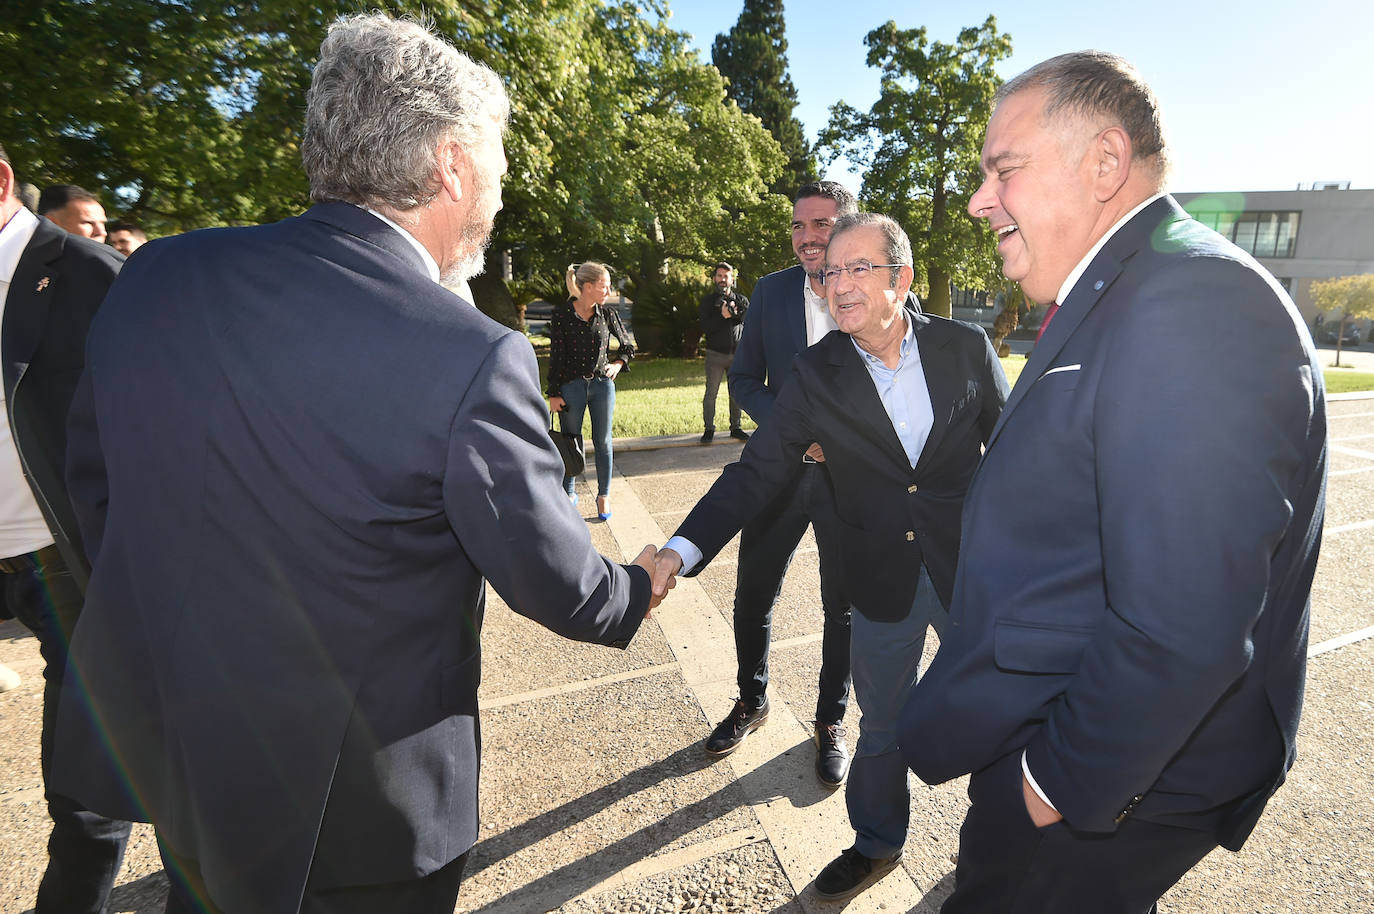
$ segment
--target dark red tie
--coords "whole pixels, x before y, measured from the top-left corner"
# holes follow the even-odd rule
[[[1060,306],[1057,302],[1053,302],[1047,309],[1036,337],[1036,344],[1044,334],[1049,326],[1052,319],[1057,312]]]

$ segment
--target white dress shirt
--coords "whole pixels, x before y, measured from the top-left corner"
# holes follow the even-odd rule
[[[19,453],[12,436],[4,390],[0,384],[0,405],[6,420],[0,427],[0,558],[9,558],[29,553],[53,544],[54,540],[40,509],[24,476]],[[0,231],[0,324],[2,322],[12,278],[23,253],[39,224],[38,218],[22,206]]]

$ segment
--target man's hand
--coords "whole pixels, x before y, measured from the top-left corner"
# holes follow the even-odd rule
[[[659,601],[676,585],[676,576],[682,569],[682,558],[675,550],[666,548],[657,552],[652,578],[653,593]]]
[[[676,581],[671,572],[662,572],[665,554],[673,556],[676,560],[677,567],[681,565],[681,560],[673,550],[660,551],[652,545],[647,545],[632,563],[644,569],[650,576],[652,584],[651,595],[648,610],[654,609],[662,602],[668,591],[675,587]],[[661,573],[665,581],[660,584]]]
[[[822,448],[819,444],[813,442],[806,451],[806,455],[810,457],[819,463],[823,463],[825,459]]]
[[[730,301],[722,301],[721,312],[723,318],[729,319],[735,316]]]
[[[1042,828],[1062,820],[1063,816],[1052,807],[1044,802],[1031,786],[1023,773],[1022,781],[1024,801],[1030,818],[1037,828]]]
[[[605,376],[607,380],[613,380],[620,372],[624,366],[624,361],[616,361],[608,363],[605,369]]]
[[[566,405],[563,397],[559,396],[553,396],[548,398],[549,408],[551,412],[560,412],[564,410]]]

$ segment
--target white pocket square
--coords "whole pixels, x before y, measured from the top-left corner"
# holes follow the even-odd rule
[[[1050,369],[1044,372],[1040,377],[1043,378],[1056,373],[1081,370],[1082,366],[1080,362],[1075,364],[1059,366]]]

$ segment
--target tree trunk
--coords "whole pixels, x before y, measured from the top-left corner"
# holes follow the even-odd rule
[[[927,273],[929,288],[929,296],[923,304],[923,310],[928,313],[947,318],[951,317],[950,276],[946,271],[934,266],[927,266]]]

